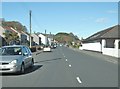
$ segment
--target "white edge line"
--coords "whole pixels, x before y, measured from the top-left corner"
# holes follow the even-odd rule
[[[79,77],[76,77],[77,81],[81,84],[82,82]]]

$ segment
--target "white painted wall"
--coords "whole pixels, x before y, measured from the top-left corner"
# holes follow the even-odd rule
[[[48,37],[49,45],[51,45],[52,40],[53,39],[49,38]]]
[[[44,43],[42,44],[47,45],[47,37],[42,34],[37,35],[40,37],[41,37],[41,43]]]
[[[118,58],[120,58],[120,49],[118,49]]]
[[[105,55],[107,55],[115,57],[120,58],[120,49],[118,50],[117,50],[114,48],[103,48],[103,52],[101,52]]]
[[[33,37],[33,41],[37,44],[39,45],[39,36],[37,36],[37,35],[33,33],[33,34],[30,35]]]
[[[82,49],[87,50],[96,51],[101,52],[105,55],[107,55],[115,57],[120,58],[120,49],[118,49],[118,43],[120,40],[116,39],[114,44],[115,46],[115,48],[105,48],[106,42],[106,41],[104,38],[102,41],[102,49],[101,46],[100,42],[92,43],[85,43],[81,45],[83,46],[79,48],[82,50],[84,50]]]
[[[120,40],[116,39],[114,44],[115,46],[115,48],[106,48],[102,47],[102,53],[105,55],[107,55],[115,57],[120,58],[120,49],[118,49],[118,44]]]
[[[83,50],[89,50],[101,52],[101,46],[100,42],[95,42],[97,43],[86,43],[82,44],[82,47],[80,47],[81,50],[85,49]]]
[[[1,25],[0,27],[0,36],[2,37],[6,37],[2,34],[6,31],[5,30]]]

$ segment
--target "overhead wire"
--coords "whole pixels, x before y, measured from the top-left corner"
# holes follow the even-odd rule
[[[32,21],[34,23],[34,28],[31,29],[34,30],[33,32],[36,31],[36,30],[34,30],[36,27],[37,31],[40,31],[40,28],[41,30],[45,30],[44,28],[42,28],[42,26],[40,24],[39,21],[36,19],[36,17],[34,13],[32,13],[31,19],[32,18]],[[21,7],[28,12],[29,12],[31,8],[30,8],[30,6],[27,5],[28,4],[24,5],[22,4],[22,6]],[[32,11],[33,12],[33,11]],[[32,27],[33,27],[33,26]],[[44,27],[44,26],[43,27]]]

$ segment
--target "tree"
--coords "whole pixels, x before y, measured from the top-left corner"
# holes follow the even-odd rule
[[[13,28],[18,31],[21,31],[28,32],[27,28],[25,27],[27,26],[23,26],[20,22],[16,21],[2,21],[2,26],[12,27]]]
[[[6,32],[2,34],[5,36],[5,40],[7,43],[7,45],[13,44],[17,44],[16,43],[19,39],[19,37],[17,33],[8,31],[4,31]]]

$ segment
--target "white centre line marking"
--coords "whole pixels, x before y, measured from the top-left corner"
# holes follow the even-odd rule
[[[77,81],[81,84],[82,82],[79,77],[76,77]]]
[[[67,58],[66,61],[68,61]]]
[[[68,66],[71,67],[71,65]]]

